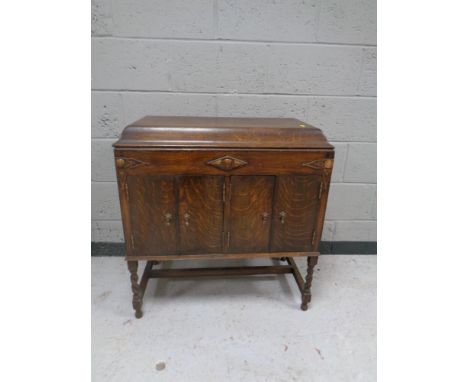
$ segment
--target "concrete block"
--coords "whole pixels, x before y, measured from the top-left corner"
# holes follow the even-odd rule
[[[91,165],[92,181],[116,181],[116,173],[114,163],[114,156],[112,144],[117,140],[115,139],[101,139],[97,140],[92,140],[91,147]]]
[[[121,221],[117,220],[108,220],[102,221],[96,220],[98,221],[92,221],[92,242],[124,242],[123,230]]]
[[[114,92],[97,92],[93,91],[91,96],[92,108],[91,106],[92,121],[91,119],[92,135],[93,138],[114,138],[119,136],[124,123],[123,106],[121,94]]]
[[[349,143],[348,156],[344,176],[344,182],[350,182],[377,183],[377,145],[373,143]]]
[[[295,45],[282,45],[230,43],[110,39],[94,38],[93,43],[93,88],[110,90],[115,89],[199,92],[238,93],[279,93],[341,95],[355,95],[358,87],[363,49],[352,47],[320,46],[306,45],[299,47]]]
[[[118,36],[137,37],[170,38],[214,38],[214,11],[213,0],[193,0],[189,1],[181,0],[142,0],[138,1],[126,0],[113,0],[112,6],[114,23],[114,35]]]
[[[113,30],[112,9],[111,0],[92,0],[91,5],[91,29],[92,35],[97,36],[103,36],[112,35]]]
[[[171,42],[161,42],[145,40],[106,39],[94,38],[92,41],[92,89],[118,90],[137,90],[141,89],[146,90],[171,90],[170,69],[173,64],[171,58]]]
[[[336,183],[332,183],[331,186],[328,201],[326,216],[326,220],[373,220],[373,205],[375,198],[375,185],[356,184]]]
[[[224,39],[256,40],[269,41],[297,41],[304,42],[315,41],[317,17],[320,0],[292,0],[285,2],[280,1],[264,0],[241,1],[235,0],[218,0],[218,37]]]
[[[168,93],[130,92],[122,93],[124,107],[125,111],[124,126],[137,120],[146,115],[179,115],[202,116],[212,116],[216,115],[216,100],[214,95],[196,94]]]
[[[376,187],[374,194],[372,206],[371,218],[375,220],[377,220],[377,201],[378,203],[377,196],[377,189]]]
[[[92,203],[91,216],[93,220],[121,220],[117,182],[92,182]]]
[[[323,42],[339,43],[362,44],[366,44],[375,45],[377,36],[377,0],[324,0],[321,5],[317,40]]]
[[[308,107],[307,122],[323,130],[329,140],[334,141],[355,141],[376,142],[376,130],[377,106],[375,98],[331,97],[310,97]]]
[[[362,71],[359,86],[359,95],[377,96],[377,48],[364,48],[363,51],[363,56]]]
[[[211,43],[205,42],[191,43],[180,42],[172,45],[171,54],[172,58],[171,74],[173,90],[180,91],[212,92],[223,93],[265,93],[269,62],[268,47],[264,44],[224,43]]]
[[[335,147],[335,156],[332,175],[331,182],[342,182],[343,178],[348,149],[348,145],[345,143],[331,142]]]
[[[306,118],[307,104],[307,100],[305,97],[283,96],[257,95],[217,95],[218,116],[231,117],[288,117],[297,118],[302,120]]]
[[[321,240],[324,241],[332,241],[333,239],[335,227],[335,222],[331,221],[325,221],[324,223]]]
[[[92,84],[94,89],[114,89],[201,92],[225,92],[229,93],[244,92],[251,93],[264,92],[268,66],[268,47],[263,44],[222,43],[206,42],[105,39],[94,38],[92,43],[93,57],[93,63],[92,67],[93,79]]]
[[[377,221],[335,221],[335,228],[334,241],[377,241]]]
[[[300,46],[296,45],[277,44],[279,45],[271,45],[271,57],[269,61],[269,76],[267,91],[273,93],[281,93],[323,95],[355,95],[358,88],[362,57],[362,48],[344,46],[304,45]]]

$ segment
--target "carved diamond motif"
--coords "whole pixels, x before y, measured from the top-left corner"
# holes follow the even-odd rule
[[[249,163],[240,159],[228,156],[224,156],[207,162],[207,164],[215,167],[224,171],[228,171],[244,166],[248,164]]]
[[[150,164],[133,158],[128,158],[122,159],[124,158],[118,158],[116,161],[116,166],[119,168],[124,168],[131,169],[135,168],[139,166],[146,166]]]
[[[304,163],[302,163],[302,167],[303,166],[309,167],[313,169],[318,169],[331,168],[332,164],[332,161],[328,159],[326,160],[315,160],[310,162]]]

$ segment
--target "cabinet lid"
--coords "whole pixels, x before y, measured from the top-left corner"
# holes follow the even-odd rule
[[[256,148],[299,149],[334,149],[323,134],[321,130],[299,120],[291,118],[237,118],[215,117],[181,117],[159,116],[147,116],[125,127],[119,140],[113,146],[117,148],[172,147],[226,148]]]

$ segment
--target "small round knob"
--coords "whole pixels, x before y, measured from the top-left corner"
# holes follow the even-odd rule
[[[224,158],[222,162],[223,162],[223,166],[227,169],[231,169],[233,165],[233,163],[234,163],[232,158]]]
[[[267,221],[268,221],[269,215],[267,212],[263,212],[265,213],[262,213],[262,221],[264,225]]]
[[[186,226],[188,226],[189,225],[189,221],[190,217],[189,213],[185,213],[184,216],[184,221]]]
[[[116,160],[116,166],[119,168],[123,168],[125,165],[125,160],[121,158],[120,158]]]

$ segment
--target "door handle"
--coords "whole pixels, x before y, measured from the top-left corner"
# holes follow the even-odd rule
[[[284,224],[285,222],[286,213],[285,211],[281,211],[279,214],[281,224]]]
[[[262,215],[262,221],[264,225],[268,220],[269,216],[269,213],[265,212]]]
[[[186,213],[182,216],[184,216],[184,223],[187,227],[189,225],[189,221],[190,217],[189,213]]]

